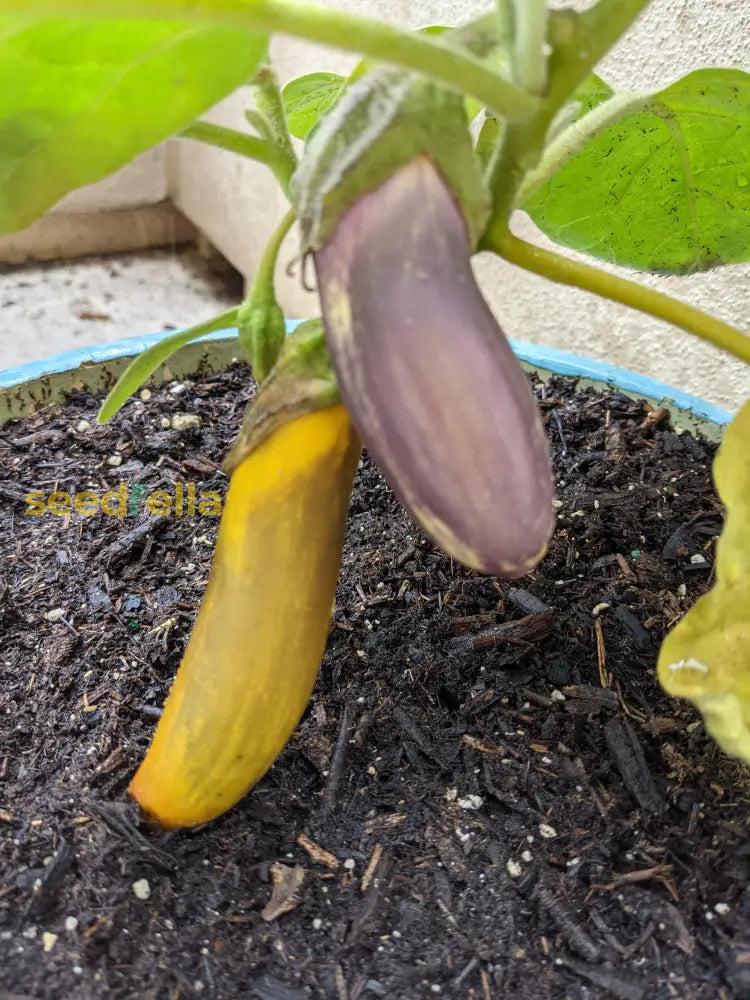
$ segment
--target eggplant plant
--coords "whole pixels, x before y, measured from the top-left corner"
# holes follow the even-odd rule
[[[523,210],[556,243],[633,270],[682,275],[750,260],[750,75],[737,69],[705,67],[653,93],[617,94],[593,70],[648,4],[646,0],[598,0],[582,12],[548,8],[546,0],[504,0],[466,25],[408,31],[376,19],[290,0],[0,0],[0,232],[23,228],[75,187],[97,180],[167,136],[219,146],[268,166],[290,203],[263,255],[247,299],[236,309],[166,339],[133,361],[100,409],[105,422],[173,351],[203,334],[234,324],[259,388],[224,467],[231,479],[208,588],[152,746],[130,785],[133,796],[164,827],[192,826],[214,818],[233,806],[267,770],[298,723],[317,676],[330,618],[351,486],[362,444],[368,449],[404,505],[428,536],[458,561],[478,571],[513,579],[541,561],[554,528],[553,483],[544,428],[526,379],[472,274],[471,255],[486,250],[526,270],[657,316],[750,363],[750,337],[713,316],[628,278],[527,243],[512,232],[511,214]],[[717,550],[717,582],[666,638],[659,658],[658,675],[667,692],[693,700],[720,746],[750,763],[750,402],[730,426],[716,460],[716,482],[728,515]],[[287,337],[273,282],[281,242],[296,221],[301,235],[300,257],[315,270],[320,315]],[[349,76],[313,73],[280,86],[267,58],[268,40],[278,32],[359,53],[363,59]],[[207,107],[249,80],[253,99],[244,132],[200,120]]]

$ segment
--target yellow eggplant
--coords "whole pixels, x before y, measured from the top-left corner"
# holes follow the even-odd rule
[[[231,478],[208,587],[188,645],[149,751],[130,784],[130,792],[146,813],[167,829],[201,824],[221,814],[240,800],[270,767],[301,718],[315,682],[325,646],[339,568],[351,488],[361,446],[343,406],[336,405],[291,420],[274,431],[237,465]]]

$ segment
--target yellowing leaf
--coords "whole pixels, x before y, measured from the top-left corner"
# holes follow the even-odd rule
[[[658,668],[659,681],[668,693],[691,700],[703,715],[709,733],[726,752],[750,763],[750,405],[749,401],[730,424],[714,463],[714,476],[718,492],[727,509],[725,525],[717,545],[716,562],[716,581],[713,589],[701,597],[667,637],[660,652]]]

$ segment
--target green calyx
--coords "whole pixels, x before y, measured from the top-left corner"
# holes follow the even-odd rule
[[[252,294],[241,306],[238,312],[238,336],[243,349],[249,361],[255,380],[260,383],[268,376],[279,354],[286,335],[284,314],[275,297],[271,287],[271,294],[268,298]]]
[[[422,76],[379,66],[351,85],[310,134],[304,154],[292,181],[292,194],[301,228],[303,251],[321,249],[351,204],[386,181],[398,168],[420,156],[428,156],[452,190],[466,222],[473,247],[484,229],[489,211],[489,198],[473,149],[463,97]]]
[[[263,382],[259,392],[248,408],[240,432],[224,463],[224,470],[229,474],[263,441],[284,424],[292,420],[340,402],[340,396],[326,346],[323,325],[320,319],[312,319],[301,324],[285,338],[274,366]]]

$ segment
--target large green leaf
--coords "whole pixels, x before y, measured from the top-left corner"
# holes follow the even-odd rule
[[[736,69],[697,70],[649,99],[642,109],[608,128],[568,162],[524,206],[539,227],[556,242],[623,266],[680,274],[750,260],[750,75]]]
[[[267,48],[264,35],[226,28],[204,28],[197,23],[53,18],[35,22],[19,17],[4,16],[0,18],[0,233],[25,227],[68,191],[107,175],[140,153],[192,122],[195,117],[253,75]]]
[[[304,140],[322,115],[334,105],[343,91],[347,82],[346,78],[338,74],[326,72],[315,72],[291,80],[284,88],[282,94],[289,129],[292,135]]]

